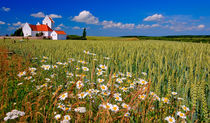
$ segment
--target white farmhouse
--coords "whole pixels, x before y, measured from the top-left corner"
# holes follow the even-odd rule
[[[63,31],[56,31],[54,30],[51,34],[52,40],[66,40],[66,33]]]
[[[42,24],[38,23],[36,25],[28,24],[30,23],[25,23],[23,27],[22,28],[22,32],[23,30],[24,37],[26,37],[30,36],[35,37],[37,33],[43,33],[43,36],[48,38],[52,38],[54,40],[65,40],[66,38],[66,33],[63,31],[53,31],[53,27],[55,22],[53,21],[51,17],[47,16],[46,16],[42,22]],[[53,34],[52,36],[52,32],[54,32]]]

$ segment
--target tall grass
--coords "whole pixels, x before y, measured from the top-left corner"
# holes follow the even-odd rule
[[[210,44],[197,43],[199,44],[191,43],[165,42],[159,41],[99,41],[63,41],[41,40],[30,40],[29,42],[17,43],[13,43],[9,41],[5,43],[0,39],[0,44],[8,49],[25,58],[29,56],[41,58],[45,56],[49,57],[47,64],[54,64],[59,61],[62,62],[68,61],[68,58],[74,58],[77,60],[84,60],[89,62],[88,67],[92,69],[87,74],[88,78],[87,79],[91,81],[96,81],[97,77],[92,75],[95,71],[96,64],[106,64],[109,69],[106,71],[106,75],[110,75],[119,71],[123,73],[132,72],[135,78],[139,78],[142,77],[142,72],[146,72],[147,76],[143,79],[152,81],[149,86],[150,91],[154,92],[161,97],[171,97],[171,92],[177,92],[179,97],[184,99],[180,105],[186,105],[192,110],[190,118],[191,122],[200,121],[208,121],[209,81],[209,64]],[[0,113],[1,119],[5,113],[15,107],[20,109],[24,109],[26,113],[25,119],[30,119],[37,122],[41,120],[48,121],[53,121],[48,119],[53,117],[53,113],[56,109],[56,105],[58,96],[53,96],[52,93],[59,93],[62,89],[56,86],[58,88],[47,88],[40,93],[33,90],[32,85],[34,83],[26,83],[23,89],[12,85],[16,82],[20,81],[17,77],[15,80],[8,78],[7,84],[1,84],[1,91],[3,95],[1,95],[1,109]],[[89,108],[93,108],[89,115],[73,114],[76,117],[75,121],[79,122],[83,121],[81,118],[91,121],[103,121],[107,120],[111,122],[119,118],[124,120],[123,117],[114,118],[109,115],[104,110],[94,113],[96,107],[90,101]],[[154,118],[150,118],[151,122],[153,120],[160,122],[158,119],[164,119],[164,116],[172,110],[168,109],[165,109],[164,105],[160,102],[154,106],[166,114],[163,114],[154,115]],[[133,121],[137,122],[140,116],[140,121],[145,122],[150,120],[145,118],[146,114],[133,113],[129,121]],[[43,84],[41,81],[45,78],[40,74],[49,75],[52,73],[47,73],[43,71],[39,74],[38,83]],[[97,54],[96,56],[90,57],[83,53],[83,49]],[[142,112],[150,103],[148,102],[144,104],[138,102],[135,107],[146,105],[144,109],[140,109],[136,112]],[[57,78],[55,81],[58,85],[68,81]],[[62,74],[66,72],[60,69],[55,73],[59,74],[65,78]],[[31,61],[32,66],[38,66],[41,64],[39,61],[35,63]],[[75,72],[72,67],[69,67],[65,70]],[[139,94],[141,90],[137,90],[133,94]],[[69,88],[69,91],[76,93],[74,89]],[[22,66],[22,70],[27,69],[27,66]],[[106,82],[109,80],[109,76],[105,77]],[[101,118],[105,112],[107,117]],[[78,63],[74,63],[72,66],[80,65]],[[103,59],[108,56],[110,60]],[[85,102],[77,100],[81,104]],[[14,102],[18,103],[14,106],[12,103]],[[98,59],[94,63],[93,59]],[[73,80],[78,82],[78,78]],[[172,105],[177,106],[177,103]],[[130,100],[133,98],[127,98]],[[14,95],[17,96],[15,99]]]

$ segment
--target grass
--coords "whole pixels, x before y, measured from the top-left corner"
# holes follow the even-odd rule
[[[1,39],[0,44],[10,51],[14,51],[16,55],[21,56],[21,61],[11,56],[2,56],[2,64],[7,63],[4,61],[12,61],[4,71],[1,77],[0,94],[1,104],[0,119],[3,120],[7,113],[14,108],[25,112],[25,116],[15,120],[33,122],[54,122],[56,114],[62,114],[61,121],[64,115],[70,115],[72,122],[106,122],[165,122],[166,116],[171,116],[175,118],[177,122],[185,121],[190,122],[200,122],[208,120],[209,82],[209,54],[210,44],[194,43],[166,42],[164,41],[139,41],[131,40],[127,41],[123,39],[106,37],[100,40],[94,40],[96,37],[89,37],[88,41],[72,40],[59,41],[45,40],[30,40],[29,42],[15,43],[8,40],[4,43]],[[83,92],[88,92],[89,88],[99,90],[99,94],[96,95],[92,94],[82,99],[77,98]],[[119,111],[115,112],[99,106],[108,102],[119,107]],[[105,65],[108,69],[104,71],[102,76],[97,76],[99,65]],[[43,70],[43,65],[57,65],[57,69]],[[103,84],[108,87],[110,95],[106,96],[101,89]],[[79,107],[86,107],[86,113],[74,112]],[[28,69],[30,67],[37,68],[36,75],[32,75]],[[180,118],[177,114],[178,110],[186,114],[186,119]],[[69,104],[70,111],[57,108],[61,102],[67,109]],[[122,103],[130,104],[131,110],[121,108]],[[115,93],[121,93],[122,101],[116,101]],[[18,78],[17,74],[22,71],[26,71],[26,75]],[[80,81],[85,85],[80,89],[77,88],[78,81]],[[59,98],[65,93],[69,94],[64,101]],[[117,83],[117,78],[125,78],[121,84]],[[183,105],[189,107],[190,111],[186,111],[182,109]],[[84,53],[84,50],[97,54],[96,55]],[[97,82],[99,78],[104,80],[104,84]],[[133,77],[126,76],[127,72],[131,72]],[[169,104],[165,103],[162,99],[169,99]],[[129,88],[129,91],[124,92],[122,88]],[[140,95],[145,95],[145,99],[138,98]],[[84,71],[83,67],[87,67],[90,71]],[[119,77],[113,78],[111,77],[117,73]],[[28,80],[23,78],[31,76],[33,78]],[[88,65],[83,62],[79,63],[80,60],[88,62]],[[127,112],[131,113],[129,117],[125,116]],[[147,81],[147,84],[142,84],[142,80]],[[136,83],[134,89],[131,88],[133,83]],[[59,65],[58,61],[67,65]],[[74,76],[67,77],[71,72]],[[13,74],[7,74],[11,69]],[[47,82],[46,78],[50,78],[50,82]],[[156,100],[156,97],[160,97],[160,101]],[[154,92],[156,96],[151,95],[151,92]],[[172,92],[177,92],[177,95],[173,95]],[[125,74],[125,76],[119,74],[119,72]],[[48,59],[42,57],[44,56],[48,57]],[[12,67],[17,66],[18,69]],[[35,56],[38,59],[33,59]],[[55,76],[53,79],[51,75]]]

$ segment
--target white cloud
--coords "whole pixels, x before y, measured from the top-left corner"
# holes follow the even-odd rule
[[[0,20],[0,25],[2,25],[6,23],[2,21],[1,22]]]
[[[144,20],[145,21],[158,21],[163,18],[165,17],[161,14],[154,14],[154,15],[146,17]]]
[[[52,18],[62,18],[62,16],[60,15],[52,14],[48,15]]]
[[[201,24],[202,25],[198,25],[198,29],[206,28],[205,27],[205,25]]]
[[[81,29],[83,29],[77,26],[75,26],[71,29],[78,29],[76,30]]]
[[[135,25],[136,24],[127,24],[129,23],[124,24],[120,22],[116,23],[112,21],[108,21],[104,20],[101,24],[101,26],[102,24],[104,29],[110,28],[114,28],[127,29],[133,29]]]
[[[61,30],[61,27],[57,26],[59,27],[54,28],[57,30]]]
[[[39,13],[34,13],[30,15],[36,18],[41,18],[45,17],[45,14],[42,12],[37,12]]]
[[[98,18],[94,16],[88,11],[84,10],[85,11],[80,12],[78,16],[76,16],[71,20],[78,22],[83,22],[87,24],[98,24],[99,22]]]
[[[138,29],[146,29],[150,28],[161,27],[161,25],[157,24],[148,25],[140,24],[139,24],[135,27]]]
[[[21,27],[25,24],[23,23],[22,23],[19,21],[15,23],[13,23],[13,26],[21,26]]]
[[[10,8],[2,7],[2,10],[6,12],[10,11]]]

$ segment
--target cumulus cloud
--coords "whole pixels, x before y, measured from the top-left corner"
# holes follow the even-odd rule
[[[10,11],[11,9],[10,8],[2,7],[2,10],[6,12]]]
[[[77,29],[75,30],[81,29],[83,29],[77,26],[73,26],[75,27],[72,27],[72,29]]]
[[[127,29],[133,29],[135,25],[136,24],[131,24],[133,23],[129,24],[129,23],[124,24],[120,22],[114,23],[116,22],[110,21],[106,21],[106,20],[102,22],[101,24],[101,26],[102,24],[104,29],[110,28],[114,28]]]
[[[11,24],[14,26],[23,26],[24,24],[25,23],[21,23],[19,20],[18,22]]]
[[[98,18],[94,16],[88,11],[84,10],[85,11],[80,12],[78,16],[73,17],[73,19],[71,20],[78,22],[83,22],[87,24],[98,24],[99,22]]]
[[[200,29],[205,28],[205,25],[202,24],[197,26],[199,30]]]
[[[45,17],[45,14],[43,12],[39,12],[37,13],[33,13],[30,15],[36,18],[41,18]]]
[[[61,30],[61,27],[57,26],[59,27],[54,28],[57,30]]]
[[[61,15],[53,14],[48,15],[52,18],[62,18],[62,16]]]
[[[2,25],[6,23],[2,21],[1,22],[0,20],[0,25]]]
[[[146,17],[145,19],[144,17],[144,21],[158,21],[162,19],[163,18],[165,17],[161,14],[154,14],[154,15]]]
[[[139,24],[135,27],[138,29],[146,29],[150,28],[161,27],[161,25],[157,24],[148,25],[140,24]]]

